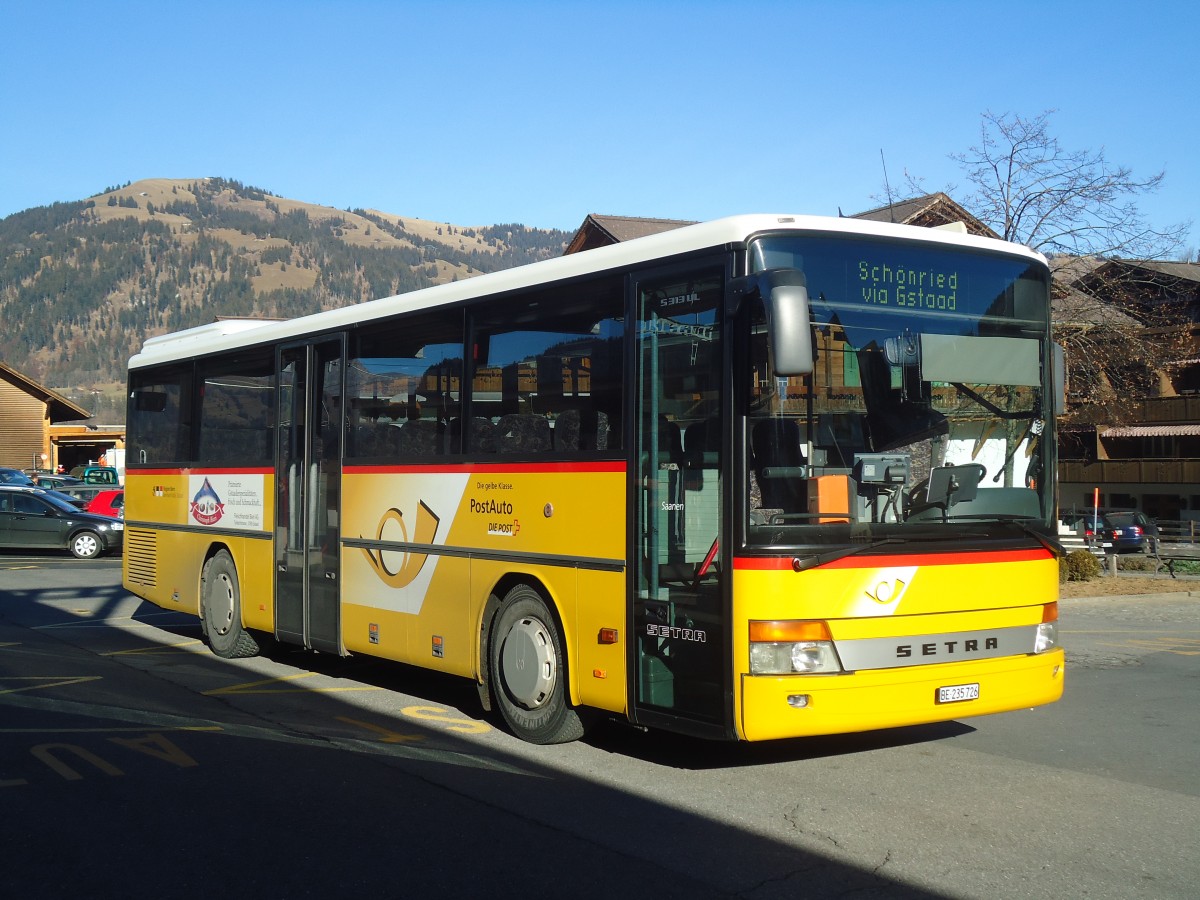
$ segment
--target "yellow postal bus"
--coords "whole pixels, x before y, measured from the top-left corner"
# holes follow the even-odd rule
[[[1063,688],[1063,654],[1056,641],[1058,549],[1054,541],[1054,388],[1046,261],[1026,248],[957,233],[841,219],[747,215],[700,224],[622,244],[284,322],[229,320],[151,339],[130,362],[124,585],[158,606],[199,616],[209,646],[223,658],[255,654],[263,636],[330,654],[376,656],[469,677],[515,735],[544,744],[576,739],[599,714],[710,738],[756,740],[868,730],[1025,708],[1057,700]]]

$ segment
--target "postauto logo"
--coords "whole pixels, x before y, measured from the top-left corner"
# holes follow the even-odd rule
[[[441,520],[422,500],[418,502],[413,531],[411,537],[402,512],[394,507],[387,510],[380,518],[375,538],[377,542],[431,544]],[[386,550],[380,547],[361,551],[367,556],[377,577],[385,584],[393,588],[406,587],[416,578],[428,558],[428,554],[403,550]],[[389,565],[399,556],[399,565]]]

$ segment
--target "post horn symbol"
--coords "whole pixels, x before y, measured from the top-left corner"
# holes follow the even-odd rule
[[[391,588],[404,588],[415,579],[427,560],[429,554],[407,551],[386,551],[381,548],[375,550],[363,549],[379,578]],[[417,509],[413,543],[428,544],[432,543],[440,521],[437,515],[421,500]],[[375,540],[382,542],[384,530],[389,522],[394,522],[400,526],[402,544],[409,544],[409,537],[402,513],[397,508],[390,508],[381,516]],[[400,567],[394,570],[389,567],[384,557],[385,552],[397,552],[401,554]]]

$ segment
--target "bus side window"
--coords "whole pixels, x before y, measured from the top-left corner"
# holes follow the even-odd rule
[[[469,316],[469,345],[474,366],[470,382],[471,419],[466,430],[466,452],[536,455],[584,455],[619,449],[625,331],[623,282],[610,277],[590,283],[530,294],[475,309]]]
[[[461,452],[460,431],[452,425],[461,411],[462,364],[462,314],[458,311],[443,311],[404,317],[355,332],[351,338],[346,378],[346,401],[350,426],[347,456],[357,458],[416,460],[441,457]]]
[[[190,364],[166,369],[155,369],[148,375],[136,370],[131,374],[131,395],[127,419],[127,433],[137,450],[132,461],[136,463],[154,463],[187,461],[190,457],[192,409],[192,368]]]
[[[199,367],[201,382],[198,424],[198,461],[209,464],[242,464],[261,465],[270,462],[272,455],[271,438],[274,419],[275,378],[273,356],[269,353],[259,353],[238,359],[218,359],[202,361]]]

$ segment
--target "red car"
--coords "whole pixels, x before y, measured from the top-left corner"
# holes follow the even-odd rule
[[[124,492],[122,488],[114,490],[104,490],[97,493],[85,506],[85,511],[114,518],[123,518]]]

